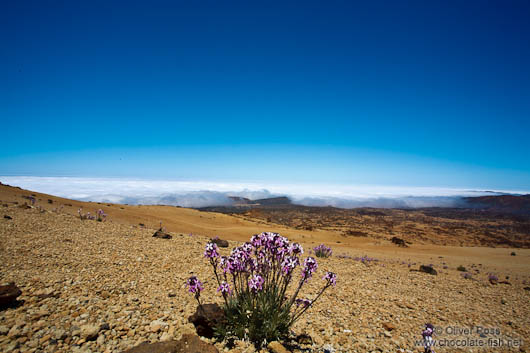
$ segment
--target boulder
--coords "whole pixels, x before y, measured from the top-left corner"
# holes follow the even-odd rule
[[[399,246],[404,247],[409,247],[405,244],[407,243],[402,239],[397,237],[393,237],[391,240],[391,242]]]
[[[223,248],[225,248],[229,246],[229,244],[227,240],[224,240],[217,237],[211,239],[211,242],[215,243],[218,247]]]
[[[4,219],[11,220],[12,220],[12,217],[8,215],[4,215]]]
[[[421,265],[419,269],[420,273],[421,272],[427,273],[433,275],[437,275],[437,271],[430,265]]]
[[[15,299],[22,294],[21,290],[13,283],[10,283],[6,285],[0,285],[0,308],[8,307],[16,305],[19,302]]]
[[[169,234],[165,232],[161,229],[158,229],[153,235],[153,237],[157,238],[166,239],[172,239],[172,236]]]
[[[214,334],[214,327],[224,320],[224,313],[218,304],[204,304],[197,307],[196,312],[188,318],[188,321],[192,323],[195,327],[198,335],[203,337],[212,338]]]

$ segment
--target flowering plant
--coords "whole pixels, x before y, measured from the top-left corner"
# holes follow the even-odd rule
[[[434,349],[432,348],[434,345],[434,340],[432,337],[434,333],[434,327],[432,324],[428,323],[426,325],[425,323],[425,328],[422,332],[423,341],[424,347],[424,352],[429,353],[434,353]]]
[[[220,256],[218,246],[211,241],[206,244],[204,255],[210,262],[218,285],[217,292],[221,293],[224,303],[225,320],[216,329],[216,336],[221,339],[230,339],[235,338],[248,339],[259,347],[271,341],[284,339],[288,334],[290,327],[311,307],[327,288],[336,284],[336,273],[327,272],[322,279],[326,281],[313,300],[298,298],[300,291],[317,270],[318,265],[314,257],[306,257],[302,263],[300,256],[304,253],[301,244],[291,242],[286,238],[276,233],[265,232],[254,236],[249,241],[233,249],[229,256]],[[195,276],[188,280],[189,291],[194,293],[198,301],[202,287],[200,282]],[[295,273],[295,269],[300,266],[299,278]],[[290,283],[297,283],[291,288]]]
[[[78,214],[81,220],[95,220],[101,222],[106,220],[106,215],[103,210],[99,209],[96,213],[95,215],[91,215],[89,211],[85,214],[84,215],[81,208],[78,209]]]
[[[106,216],[107,216],[102,209],[99,209],[97,212],[97,216],[96,220],[100,222],[104,221],[106,220]]]
[[[326,258],[331,256],[332,255],[332,251],[330,247],[325,246],[324,244],[320,244],[319,246],[313,248],[314,251],[316,256]]]

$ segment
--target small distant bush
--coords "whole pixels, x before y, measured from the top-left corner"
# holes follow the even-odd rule
[[[332,251],[330,247],[325,246],[324,244],[320,244],[319,246],[313,248],[316,257],[327,258],[331,256],[332,255]]]
[[[104,212],[103,210],[99,209],[97,212],[96,220],[100,222],[104,221],[106,220],[106,216],[107,216]]]
[[[457,267],[457,270],[463,272],[467,272],[467,269],[463,266],[461,265]]]
[[[246,243],[233,249],[230,256],[220,256],[218,246],[212,241],[207,243],[204,256],[208,258],[218,285],[217,292],[221,293],[224,301],[223,307],[225,318],[215,329],[215,335],[218,340],[248,339],[258,348],[265,346],[268,342],[285,339],[288,335],[291,327],[321,296],[325,290],[336,283],[336,274],[327,271],[323,277],[324,285],[313,299],[299,298],[300,291],[315,273],[318,267],[317,261],[312,257],[305,258],[301,266],[302,245],[294,243],[276,233],[265,232],[254,236]],[[203,289],[202,284],[198,278],[194,276],[187,280],[188,291],[194,294],[200,306],[200,293]],[[300,266],[300,277],[295,276],[295,270]],[[289,291],[290,285],[294,283],[294,291]]]
[[[95,220],[101,222],[105,221],[107,215],[100,209],[97,211],[95,215],[91,215],[90,211],[83,215],[82,208],[80,208],[78,209],[78,214],[81,220]]]
[[[366,255],[365,255],[361,257],[355,257],[354,259],[355,261],[359,261],[364,264],[369,264],[374,261],[378,261],[378,259],[369,257]],[[410,268],[410,263],[409,266]]]
[[[472,279],[472,274],[467,272],[463,273],[462,272],[462,277],[465,279]]]

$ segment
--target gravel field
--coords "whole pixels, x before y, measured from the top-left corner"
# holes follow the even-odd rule
[[[3,214],[0,220],[0,279],[2,283],[13,281],[22,289],[21,306],[0,311],[0,352],[120,352],[145,341],[155,342],[181,338],[181,334],[194,332],[194,327],[186,319],[196,310],[196,302],[183,285],[191,274],[197,275],[206,285],[201,299],[206,303],[214,302],[221,303],[221,297],[217,294],[211,269],[202,255],[207,236],[172,233],[173,239],[158,239],[151,237],[155,230],[122,224],[84,220],[70,215],[11,206],[1,208]],[[353,249],[341,250],[342,255],[320,260],[317,273],[305,288],[303,296],[311,297],[321,287],[324,270],[337,272],[338,280],[293,328],[295,334],[307,333],[314,343],[299,346],[295,352],[419,352],[424,350],[416,345],[425,323],[430,322],[441,330],[434,338],[445,339],[519,340],[520,347],[453,348],[436,348],[437,352],[505,351],[510,352],[527,351],[530,331],[530,273],[517,273],[507,279],[508,284],[491,285],[488,281],[488,269],[478,264],[468,270],[474,277],[466,280],[456,268],[456,263],[444,263],[444,258],[437,258],[432,262],[439,274],[435,276],[416,271],[420,264],[400,257],[361,262],[357,258],[366,255]],[[251,352],[255,349],[245,342],[238,342],[231,352]],[[221,250],[225,255],[237,243],[230,240],[230,248]],[[214,343],[220,351],[228,351],[222,343]],[[477,327],[493,329],[477,332]],[[472,333],[461,332],[467,327]]]

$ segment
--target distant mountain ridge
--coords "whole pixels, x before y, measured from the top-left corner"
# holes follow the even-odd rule
[[[267,198],[252,200],[247,198],[235,196],[228,196],[229,199],[232,200],[233,204],[232,206],[236,207],[241,206],[270,206],[291,205],[292,202],[288,197],[284,196]]]
[[[443,207],[419,207],[410,209],[430,209],[451,210],[485,211],[502,214],[526,215],[530,215],[530,194],[525,195],[493,195],[473,197],[462,197],[457,206]],[[325,207],[338,208],[330,206],[306,206],[292,202],[291,198],[284,196],[267,198],[252,200],[248,198],[236,196],[228,196],[233,205],[225,206],[215,206],[201,207],[197,209],[221,212],[233,212],[238,213],[250,208],[300,208],[313,207],[318,208]],[[353,207],[358,210],[366,208],[371,209],[371,207]],[[401,209],[400,206],[395,209]]]
[[[521,214],[530,214],[530,193],[525,195],[502,195],[490,196],[468,197],[462,198],[470,208],[475,208],[498,212]]]

